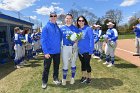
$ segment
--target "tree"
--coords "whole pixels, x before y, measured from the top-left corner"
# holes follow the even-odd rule
[[[59,15],[58,16],[58,21],[61,21],[63,23],[60,25],[64,25],[65,23],[65,14],[61,14]]]
[[[123,16],[122,15],[122,11],[117,9],[116,10],[112,9],[108,11],[107,11],[105,15],[105,18],[108,19],[113,20],[111,21],[116,23],[116,26],[118,26],[118,25],[122,20]]]
[[[78,17],[79,16],[83,15],[87,20],[90,26],[91,25],[92,25],[96,22],[97,18],[98,17],[94,16],[96,15],[91,12],[87,10],[83,9],[78,10],[72,9],[68,12],[71,13],[73,15],[75,23],[76,21],[76,20]]]

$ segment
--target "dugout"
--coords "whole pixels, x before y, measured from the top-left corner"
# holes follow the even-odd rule
[[[7,58],[12,57],[12,56],[14,53],[13,47],[14,45],[14,38],[13,40],[14,34],[14,27],[18,27],[17,26],[21,28],[21,29],[28,28],[32,29],[32,27],[34,24],[20,19],[9,16],[4,14],[0,14],[0,63],[4,63]]]

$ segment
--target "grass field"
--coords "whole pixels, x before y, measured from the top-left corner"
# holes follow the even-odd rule
[[[43,58],[40,56],[38,60],[32,60],[27,63],[23,68],[19,69],[14,69],[13,67],[13,63],[11,62],[8,63],[3,65],[0,65],[0,93],[140,93],[140,69],[133,65],[125,61],[118,58],[114,59],[116,60],[116,64],[115,67],[107,68],[105,65],[101,64],[104,62],[96,62],[98,61],[94,59],[93,58],[91,62],[92,70],[92,83],[87,85],[88,84],[80,84],[79,81],[80,77],[81,79],[80,63],[78,59],[77,62],[77,67],[76,82],[74,85],[70,85],[69,83],[70,77],[70,69],[69,72],[68,81],[66,86],[59,85],[59,86],[53,84],[52,79],[52,67],[51,67],[49,80],[47,89],[45,89],[45,90],[41,88],[41,81],[43,66]],[[60,71],[60,80],[62,76],[62,64],[61,62]]]
[[[133,34],[128,34],[126,35],[119,35],[119,39],[134,39],[135,37],[135,35]]]

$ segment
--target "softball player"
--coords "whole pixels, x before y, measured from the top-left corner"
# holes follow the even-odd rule
[[[38,47],[38,41],[37,43],[38,38],[37,37],[36,30],[33,30],[33,34],[31,36],[32,40],[33,52],[33,57],[36,58],[37,58],[36,53],[37,55],[36,51]]]
[[[21,61],[22,59],[21,63],[24,63],[25,61],[25,43],[22,42],[21,51]],[[24,31],[25,30],[20,30],[20,37],[19,37],[21,41],[24,40],[25,40]]]
[[[106,40],[105,50],[106,58],[106,62],[102,64],[107,64],[107,67],[110,67],[114,65],[115,54],[114,56],[115,49],[117,45],[118,33],[116,29],[112,27],[114,27],[114,24],[111,22],[110,22],[106,25],[108,25],[108,29],[105,36],[107,36],[104,38],[106,38],[105,42]]]
[[[15,33],[14,38],[15,45],[14,46],[15,53],[15,57],[14,61],[15,65],[16,68],[20,68],[19,63],[20,65],[21,59],[21,55],[20,57],[21,53],[21,49],[22,43],[19,37],[20,37],[19,32],[20,34],[20,30],[19,27],[15,27],[14,29]]]
[[[140,18],[138,18],[139,23],[135,26],[133,26],[134,30],[132,31],[134,31],[136,36],[135,39],[136,52],[137,53],[132,56],[140,56]]]
[[[94,42],[94,56],[92,55],[93,58],[99,58],[100,55],[99,50],[99,41],[100,35],[99,34],[99,30],[97,29],[98,25],[94,24],[96,25],[93,25],[94,31],[93,29]]]
[[[70,84],[74,84],[75,81],[74,80],[76,69],[76,64],[75,64],[77,57],[77,50],[74,49],[77,49],[77,44],[74,42],[67,39],[67,35],[72,34],[74,32],[78,33],[76,32],[78,32],[78,28],[77,28],[73,25],[72,24],[73,16],[71,14],[67,14],[65,18],[66,25],[65,25],[60,28],[62,33],[62,39],[63,39],[62,43],[63,41],[62,52],[63,68],[63,74],[62,85],[66,85],[66,80],[68,69],[69,63],[71,63],[71,79]]]
[[[32,57],[32,41],[30,31],[31,30],[27,29],[25,31],[25,39],[27,43],[26,44],[26,49],[27,59],[31,59]]]

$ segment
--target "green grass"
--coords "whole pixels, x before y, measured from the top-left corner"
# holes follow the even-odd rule
[[[12,62],[2,65],[0,65],[0,93],[140,93],[140,69],[137,67],[125,61],[118,58],[115,59],[116,63],[115,67],[108,68],[104,65],[102,63],[104,62],[97,62],[97,60],[93,59],[91,60],[92,72],[92,83],[87,85],[88,84],[80,84],[79,81],[80,77],[81,79],[80,63],[78,59],[77,62],[77,67],[76,82],[74,85],[70,85],[69,83],[70,77],[70,71],[69,69],[68,81],[66,86],[59,85],[59,86],[53,84],[52,79],[52,67],[51,67],[48,85],[47,89],[42,89],[41,86],[41,81],[43,66],[43,61],[41,56],[39,60],[31,60],[24,68],[18,69],[14,69],[13,67],[13,63],[10,63]],[[62,64],[61,62],[60,71],[60,80],[62,76]]]
[[[119,37],[117,38],[122,39],[134,39],[135,37],[135,35],[133,34],[127,34],[125,35],[119,35]]]

